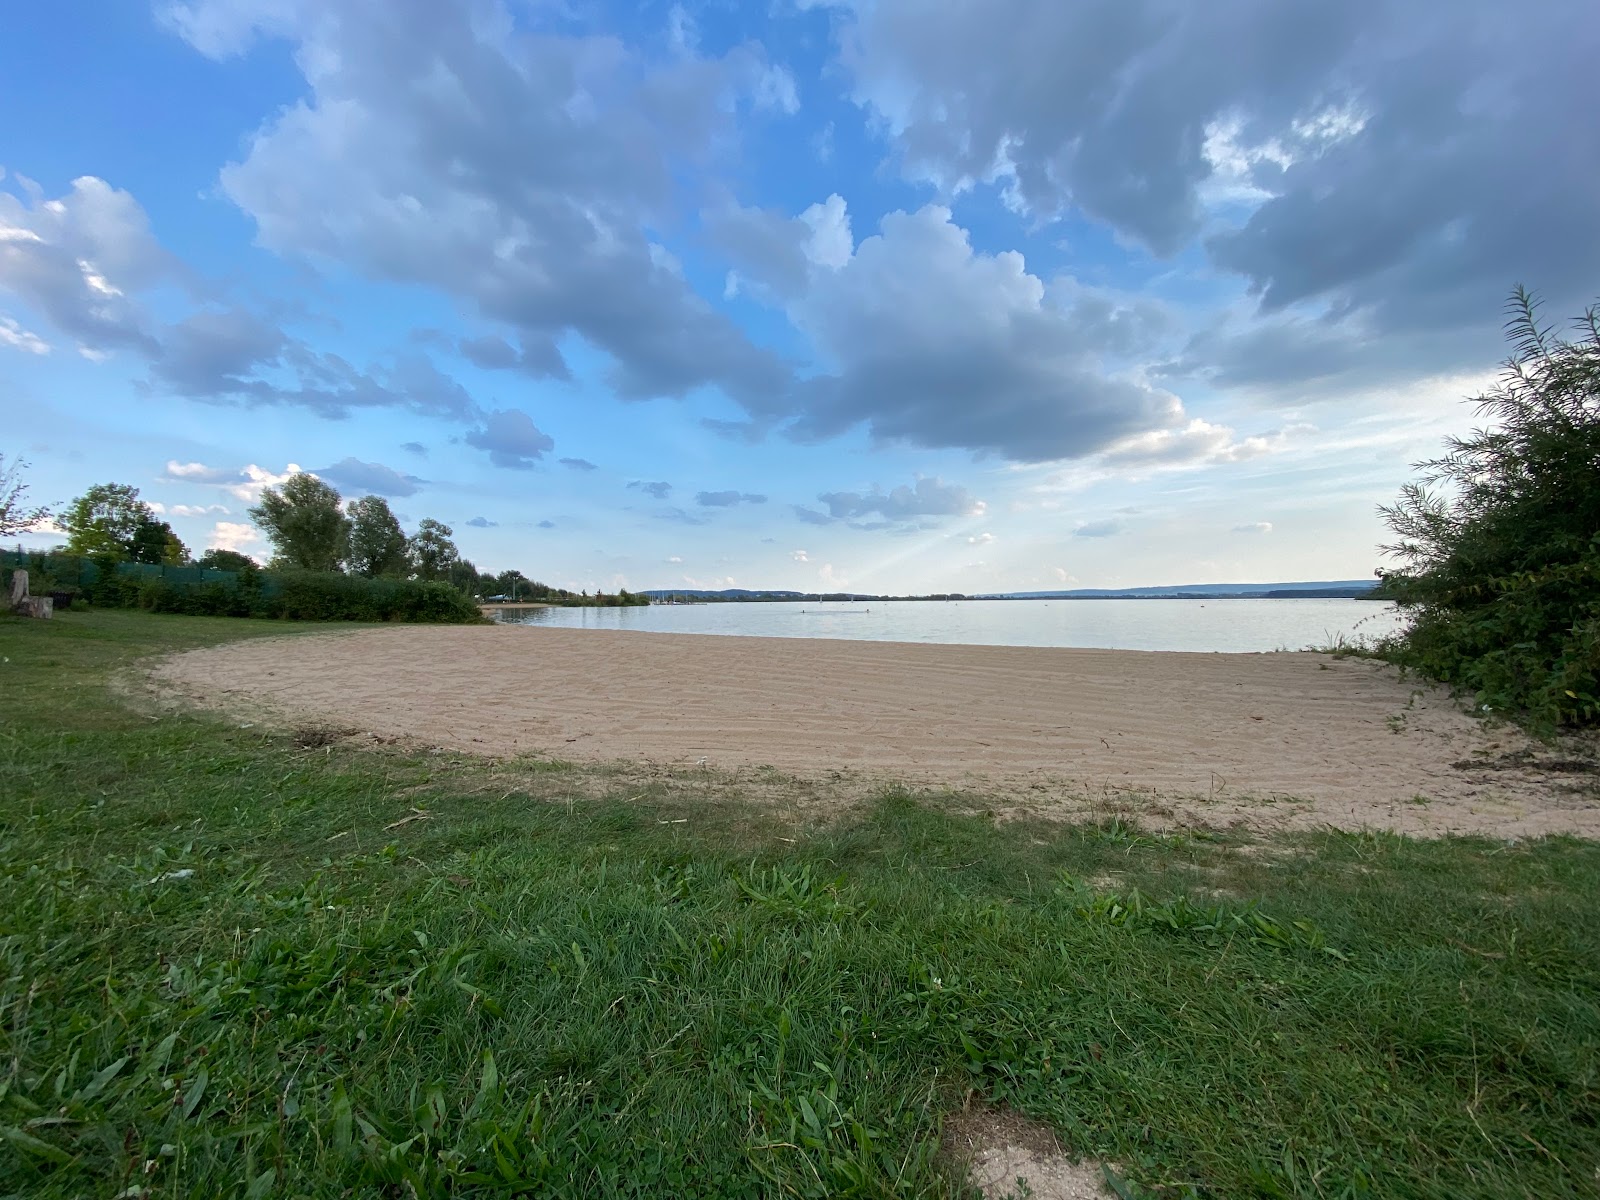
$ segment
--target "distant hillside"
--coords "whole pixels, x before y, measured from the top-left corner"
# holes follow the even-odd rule
[[[860,593],[821,593],[784,590],[720,589],[649,589],[641,593],[656,601],[673,599],[712,602],[761,601],[851,601],[903,599],[992,599],[1015,600],[1044,599],[1142,599],[1165,598],[1207,599],[1251,598],[1362,598],[1374,592],[1377,584],[1369,580],[1243,584],[1210,584],[1172,585],[1118,589],[1084,589],[968,595],[956,593],[919,596],[896,596]]]
[[[1201,584],[1137,587],[1118,589],[1079,589],[991,594],[983,598],[1024,599],[1158,598],[1297,598],[1360,597],[1374,591],[1377,585],[1373,580],[1331,581],[1243,584]]]

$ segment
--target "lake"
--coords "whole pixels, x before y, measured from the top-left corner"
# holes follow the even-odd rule
[[[932,643],[1213,652],[1258,652],[1326,645],[1337,638],[1372,640],[1395,630],[1400,622],[1392,604],[1346,599],[1293,599],[1153,600],[1098,599],[1088,600],[721,603],[618,608],[546,608],[499,611],[495,618],[505,623],[650,632]]]

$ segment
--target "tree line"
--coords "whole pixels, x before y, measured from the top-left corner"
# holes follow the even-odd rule
[[[367,578],[446,583],[472,598],[503,595],[516,600],[582,605],[646,604],[648,599],[623,589],[615,594],[576,592],[549,586],[514,569],[494,573],[481,571],[459,552],[450,525],[425,517],[409,536],[383,497],[369,494],[346,502],[337,489],[309,473],[297,473],[278,487],[266,489],[247,515],[266,534],[274,552],[267,568],[336,573]],[[0,459],[0,535],[20,532],[45,520],[56,520],[68,538],[60,552],[90,559],[240,571],[257,569],[253,558],[232,549],[210,548],[196,558],[168,523],[130,484],[94,484],[60,513],[25,504],[26,485],[20,481],[21,461]]]

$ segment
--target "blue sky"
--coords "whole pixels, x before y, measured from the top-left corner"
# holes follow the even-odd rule
[[[1376,509],[1471,411],[1460,400],[1485,386],[1503,355],[1499,309],[1514,283],[1537,289],[1553,319],[1575,314],[1600,291],[1600,148],[1586,116],[1600,110],[1599,34],[1577,0],[1520,9],[1468,0],[1444,23],[1412,0],[1315,5],[1266,0],[837,0],[612,5],[511,0],[213,0],[21,2],[0,39],[0,453],[27,458],[33,500],[62,503],[96,481],[134,483],[190,544],[269,553],[244,511],[291,468],[314,470],[348,495],[383,493],[406,524],[443,519],[474,562],[575,588],[731,586],[907,592],[1363,577],[1381,563]]]

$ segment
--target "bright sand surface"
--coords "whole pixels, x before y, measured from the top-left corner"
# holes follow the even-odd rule
[[[356,732],[493,755],[644,762],[669,771],[697,766],[732,772],[765,765],[796,776],[960,787],[1040,813],[1100,807],[1169,822],[1290,828],[1379,827],[1419,833],[1475,831],[1506,838],[1561,831],[1600,837],[1600,800],[1593,775],[1547,768],[1558,755],[1466,715],[1455,702],[1380,664],[1308,653],[1202,654],[676,635],[529,627],[407,627],[232,643],[176,656],[154,670],[161,688],[207,705],[289,721],[320,720]]]

